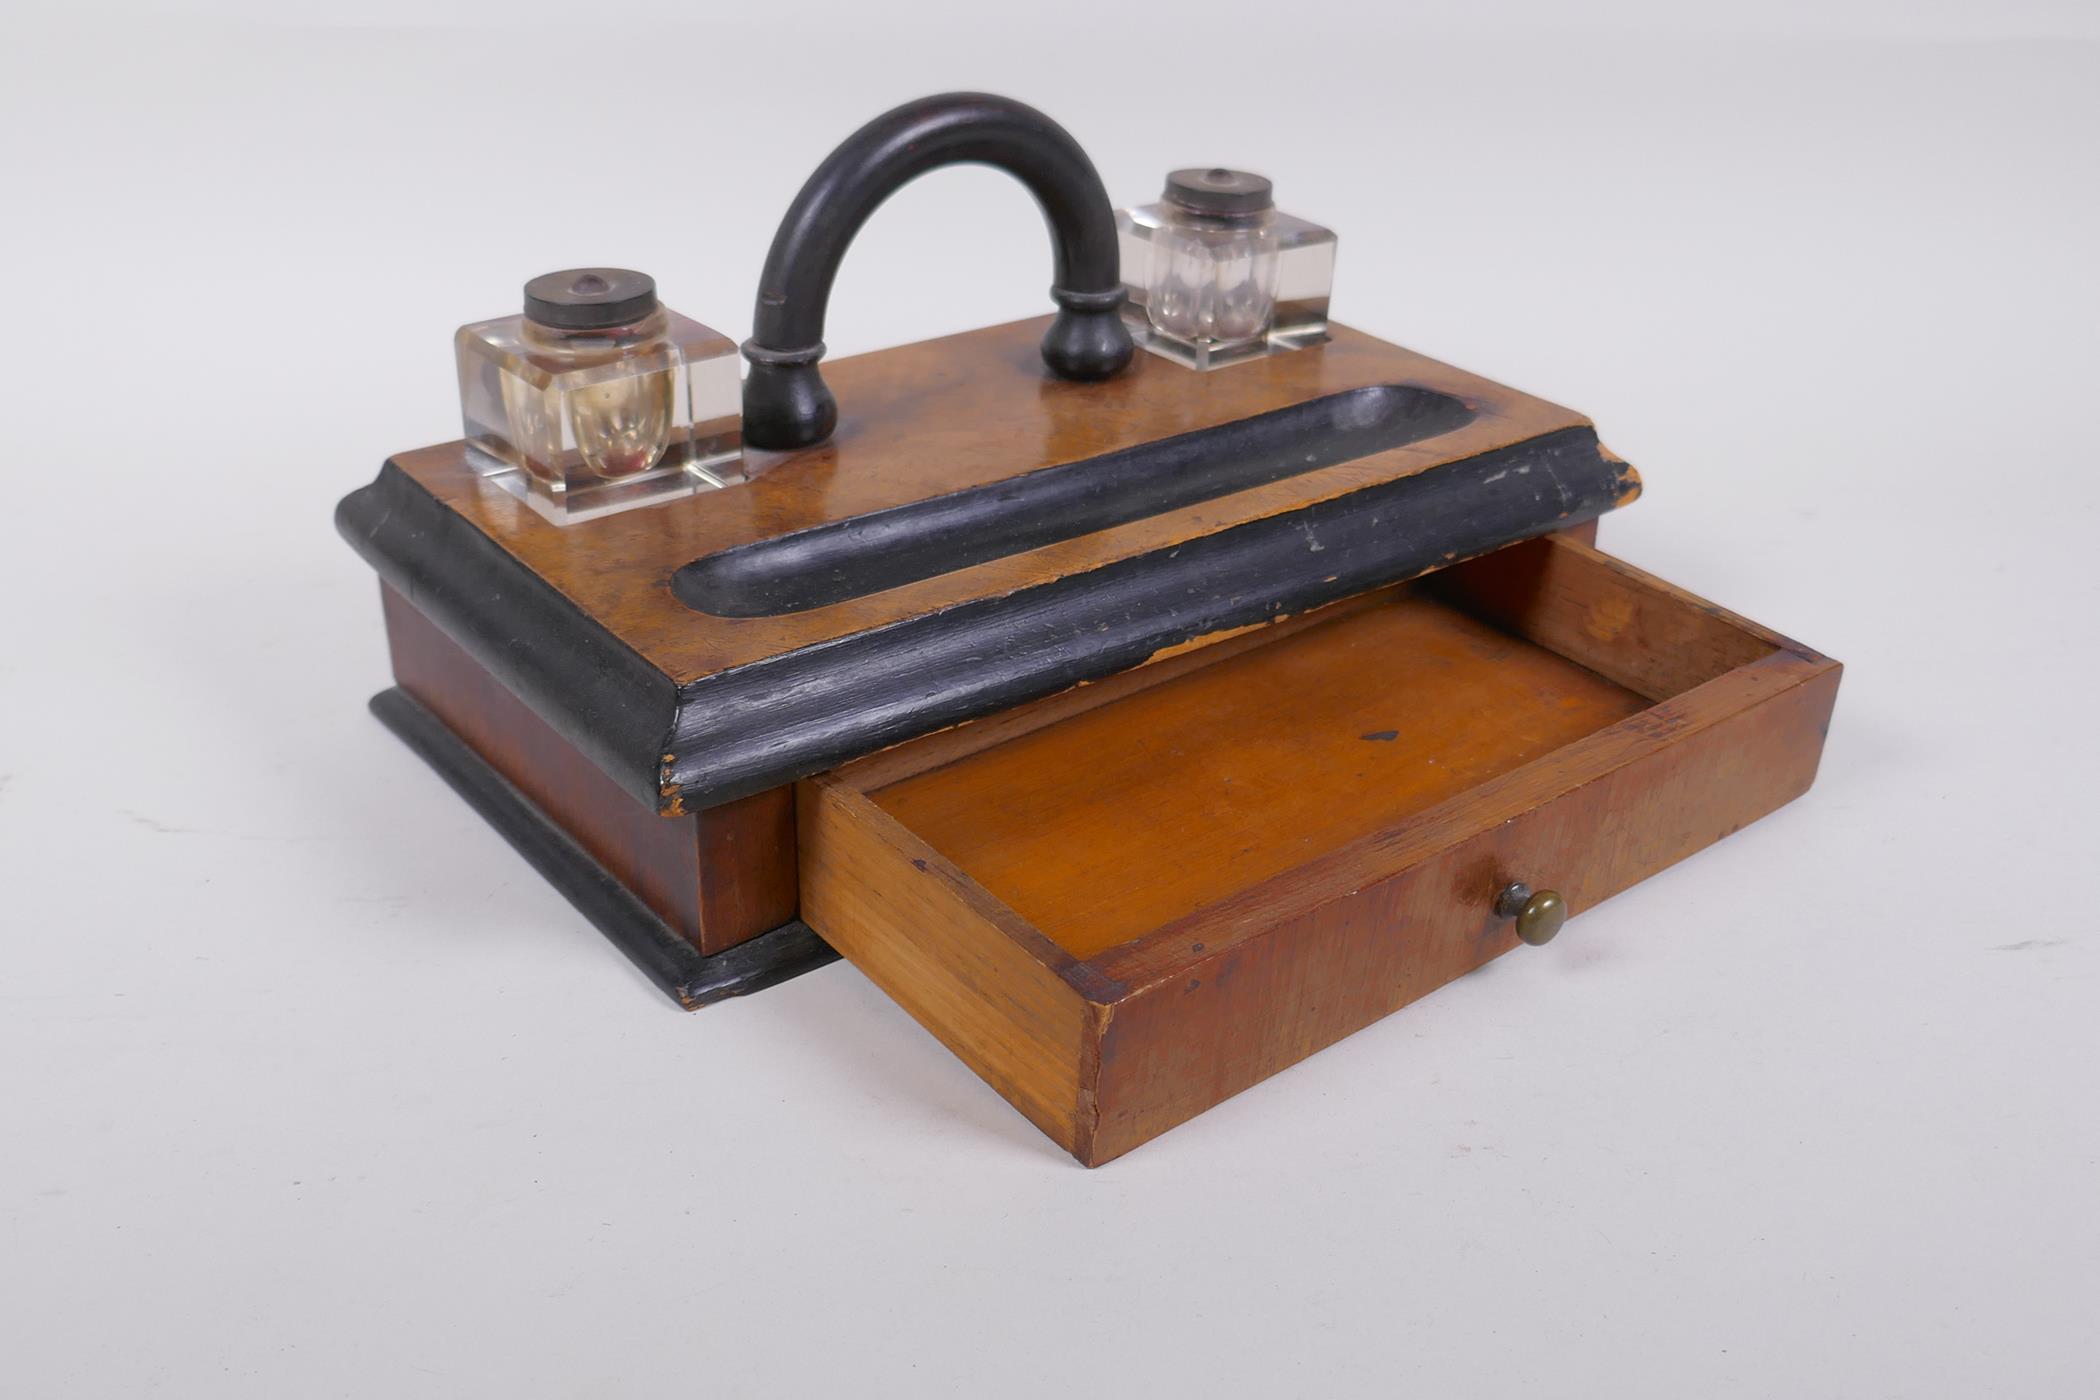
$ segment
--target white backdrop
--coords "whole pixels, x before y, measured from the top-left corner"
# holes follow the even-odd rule
[[[0,50],[6,619],[0,639],[0,1363],[18,1395],[1190,1394],[2075,1395],[2092,1389],[2100,1273],[2100,946],[2093,929],[2095,387],[2100,371],[2100,26],[2090,5],[1895,4],[1444,6],[753,6],[748,11],[389,1],[326,17],[266,4],[7,14]],[[1149,198],[1168,167],[1223,162],[1271,173],[1284,205],[1339,229],[1338,318],[1590,412],[1649,489],[1603,529],[1607,549],[1849,663],[1821,781],[1805,800],[1576,921],[1551,948],[1494,965],[1095,1173],[1078,1169],[847,965],[693,1016],[677,1013],[362,709],[387,676],[372,576],[331,531],[330,509],[392,450],[456,434],[451,328],[508,309],[528,274],[593,261],[651,269],[672,305],[741,337],[766,240],[799,181],[837,139],[894,101],[959,86],[1012,93],[1069,125],[1122,203]],[[1041,310],[1042,233],[1027,197],[997,174],[951,170],[906,191],[854,247],[832,308],[831,347],[846,354]]]

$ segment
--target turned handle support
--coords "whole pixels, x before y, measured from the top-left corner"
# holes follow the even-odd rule
[[[782,220],[765,263],[750,338],[742,350],[751,367],[743,389],[743,438],[752,447],[782,450],[814,445],[827,439],[837,423],[837,402],[819,374],[827,302],[840,261],[863,222],[899,187],[934,168],[977,162],[1004,170],[1025,184],[1041,206],[1051,233],[1056,264],[1051,296],[1060,310],[1040,346],[1045,363],[1060,378],[1085,381],[1110,377],[1128,365],[1134,346],[1119,313],[1124,300],[1113,212],[1094,166],[1067,132],[1031,107],[992,95],[963,93],[923,98],[878,117],[846,140],[810,176]]]

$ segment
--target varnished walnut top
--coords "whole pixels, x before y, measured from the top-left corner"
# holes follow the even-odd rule
[[[1037,318],[840,360],[825,369],[841,405],[841,425],[830,442],[780,457],[751,483],[567,526],[556,526],[473,472],[458,441],[396,455],[400,468],[675,682],[683,684],[744,664],[988,596],[1001,595],[1589,421],[1579,414],[1341,326],[1326,345],[1199,373],[1141,352],[1126,373],[1104,384],[1076,384],[1046,376],[1036,347],[1048,318]],[[670,575],[693,559],[731,546],[1228,422],[1349,389],[1385,383],[1417,384],[1453,394],[1477,409],[1473,421],[1440,436],[875,594],[792,615],[732,620],[696,612],[672,596]]]

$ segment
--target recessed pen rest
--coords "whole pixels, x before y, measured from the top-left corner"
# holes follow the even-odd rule
[[[766,617],[823,607],[1085,535],[1441,435],[1470,422],[1476,410],[1454,395],[1416,385],[1387,383],[1347,390],[1252,417],[722,550],[685,564],[673,575],[673,592],[687,607],[722,617]]]

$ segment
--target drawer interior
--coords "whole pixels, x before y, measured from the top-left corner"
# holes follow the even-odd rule
[[[1657,709],[1775,659],[1835,666],[1569,538],[1518,545],[1417,583],[1357,599],[996,718],[923,739],[813,781],[803,795],[804,907],[808,920],[1069,1148],[1102,1111],[1099,1055],[1125,1000],[1179,980],[1201,986],[1203,968],[1236,942],[1263,936],[1514,820],[1513,815],[1669,746],[1676,723],[1656,724]],[[1504,949],[1485,875],[1438,893],[1431,914],[1471,937],[1440,981]],[[1017,974],[1044,998],[1033,1030],[962,1024],[1014,1004]],[[1596,898],[1684,852],[1660,848],[1583,892]],[[1071,1061],[1031,1092],[1021,1082],[1030,1056]],[[1708,696],[1713,721],[1762,701],[1746,689],[1739,702]],[[1068,1070],[1076,1108],[1061,1111]],[[1335,1036],[1303,1040],[1298,1057]]]
[[[1086,958],[1379,830],[1647,707],[1644,697],[1534,643],[1502,631],[1435,597],[1417,594],[1393,598],[870,792],[873,801],[1068,952]]]

